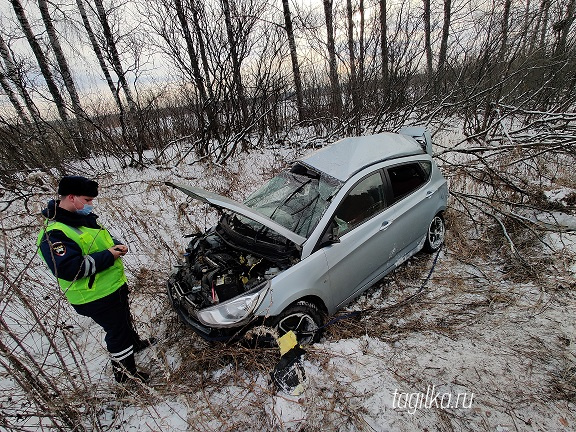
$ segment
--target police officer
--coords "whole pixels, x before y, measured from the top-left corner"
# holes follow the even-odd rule
[[[129,307],[127,282],[121,257],[127,253],[128,248],[111,237],[110,233],[98,223],[97,216],[93,212],[93,200],[98,194],[98,182],[80,176],[66,176],[61,179],[58,188],[59,201],[51,200],[42,212],[46,222],[38,237],[38,244],[41,255],[54,275],[72,307],[81,315],[90,317],[106,331],[105,342],[111,357],[116,382],[125,382],[130,379],[147,381],[149,375],[136,369],[134,353],[147,347],[154,342],[154,338],[142,340],[134,329]]]

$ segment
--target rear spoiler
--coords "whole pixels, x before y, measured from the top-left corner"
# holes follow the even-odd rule
[[[404,127],[399,130],[400,134],[411,137],[417,141],[421,146],[424,151],[432,157],[432,143],[431,134],[423,127]]]

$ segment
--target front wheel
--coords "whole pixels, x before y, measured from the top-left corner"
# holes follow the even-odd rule
[[[323,315],[320,311],[314,304],[304,301],[299,301],[285,309],[282,313],[273,319],[271,326],[277,330],[279,337],[291,330],[297,335],[299,344],[304,345],[311,344],[319,341],[321,336],[321,331],[324,323],[324,319]]]
[[[263,324],[254,328],[247,332],[245,336],[244,342],[249,346],[270,347],[277,346],[276,340],[291,330],[296,334],[299,345],[307,345],[320,341],[325,315],[313,304],[306,301],[298,301],[289,306],[278,315],[265,320]]]
[[[433,219],[430,224],[427,231],[426,240],[423,249],[427,252],[432,253],[438,251],[444,242],[445,238],[445,223],[443,218],[441,214],[437,214]]]

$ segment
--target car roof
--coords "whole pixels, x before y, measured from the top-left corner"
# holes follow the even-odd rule
[[[421,146],[414,138],[402,134],[385,132],[375,135],[345,138],[319,150],[299,161],[339,180],[345,181],[360,170],[377,162],[407,156],[426,154]]]

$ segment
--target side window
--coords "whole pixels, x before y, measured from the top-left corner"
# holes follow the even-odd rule
[[[432,163],[429,161],[420,161],[419,163],[421,167],[424,171],[426,177],[426,181],[430,178],[432,170]]]
[[[334,222],[338,228],[338,234],[340,235],[357,226],[386,207],[385,197],[382,177],[379,171],[370,175],[362,180],[355,186],[351,190],[335,212]]]
[[[395,202],[407,195],[415,190],[427,181],[430,175],[430,171],[427,173],[418,162],[395,166],[387,169],[393,194],[393,201]],[[428,166],[431,170],[431,165]]]

